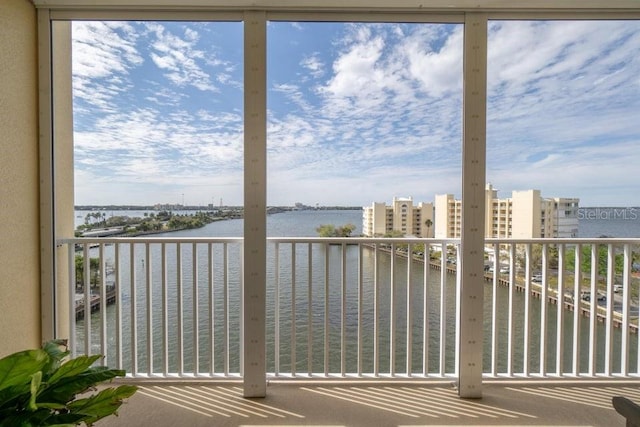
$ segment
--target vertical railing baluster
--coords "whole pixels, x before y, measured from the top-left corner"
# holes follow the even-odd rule
[[[114,274],[116,298],[116,357],[117,361],[116,364],[118,369],[124,369],[123,362],[123,333],[122,310],[123,306],[122,301],[123,301],[121,275],[120,243],[115,243],[115,270]]]
[[[164,377],[167,377],[169,373],[169,335],[168,328],[169,330],[168,313],[168,287],[167,264],[166,242],[161,242],[161,296],[162,300],[161,304],[162,314],[162,357],[163,373]]]
[[[130,297],[131,305],[130,309],[131,319],[131,362],[132,364],[131,373],[134,377],[138,375],[138,370],[137,329],[137,300],[136,283],[137,279],[136,268],[135,243],[131,242],[129,246],[130,250],[130,291],[131,293]]]
[[[291,374],[294,378],[296,375],[296,245],[294,241],[291,244],[291,323],[290,336],[291,356],[290,354],[291,362]]]
[[[629,355],[630,347],[629,343],[630,313],[631,270],[632,256],[630,245],[627,242],[624,246],[624,257],[622,291],[622,325],[621,356],[621,374],[627,378],[629,375]]]
[[[640,284],[636,285],[632,291],[631,287],[632,283],[631,277],[629,277],[627,282],[625,282],[625,292],[628,293],[629,302],[631,305],[631,296],[632,292],[636,294],[636,305],[635,309],[636,317],[635,323],[636,329],[635,329],[637,345],[636,350],[637,357],[636,358],[636,370],[635,372],[636,376],[640,375]],[[630,304],[629,309],[631,313],[632,307]],[[632,251],[632,259],[634,255]],[[635,244],[634,247],[638,247]]]
[[[389,372],[392,377],[395,376],[396,337],[396,319],[395,282],[395,274],[396,254],[397,248],[395,242],[391,244],[390,284],[390,306],[389,311],[390,315],[389,324]]]
[[[611,243],[607,245],[607,273],[606,296],[606,320],[605,325],[606,329],[605,334],[605,375],[612,376],[613,354],[613,291],[615,268],[615,246]]]
[[[581,307],[582,303],[581,292],[581,276],[582,254],[582,248],[580,244],[575,245],[574,265],[574,291],[573,302],[574,306],[573,319],[573,349],[572,372],[574,376],[578,377],[580,374],[580,366],[581,342],[580,338],[581,334]]]
[[[312,260],[313,246],[309,241],[308,246],[308,296],[307,300],[308,310],[307,320],[308,328],[308,334],[307,339],[308,343],[307,354],[307,367],[308,375],[311,377],[313,373],[313,284],[313,279],[312,268],[313,264]]]
[[[532,247],[530,242],[525,245],[525,291],[524,312],[523,351],[523,372],[525,377],[530,377],[530,353],[531,331],[531,301],[532,297],[531,292],[531,283],[532,261],[531,263]]]
[[[215,308],[214,265],[214,244],[210,242],[207,246],[208,279],[208,312],[209,320],[208,318],[209,346],[209,372],[211,376],[215,375]]]
[[[541,308],[540,315],[540,376],[547,376],[547,363],[546,359],[547,355],[547,323],[548,319],[547,312],[549,278],[549,271],[548,266],[549,262],[548,249],[547,243],[542,243],[542,278],[540,304]]]
[[[358,299],[357,304],[358,308],[357,321],[357,375],[362,377],[363,351],[363,329],[362,325],[363,321],[363,312],[364,308],[363,297],[364,297],[363,284],[364,277],[363,270],[363,247],[362,243],[358,243],[358,271],[357,275]]]
[[[564,294],[565,246],[562,244],[558,244],[558,263],[557,286],[557,308],[556,335],[556,376],[562,376],[564,371],[563,362],[564,364],[564,323],[565,319],[564,298]]]
[[[329,271],[330,267],[329,262],[329,246],[326,242],[324,243],[325,249],[325,278],[324,289],[325,293],[324,298],[324,375],[327,376],[329,375],[329,337],[330,332],[329,315]]]
[[[107,317],[107,306],[108,306],[106,289],[107,285],[107,278],[105,264],[105,254],[104,243],[99,243],[99,280],[101,281],[100,286],[100,299],[98,307],[100,311],[100,354],[104,355],[101,362],[104,366],[108,366],[109,362],[107,348],[107,332],[108,328]]]
[[[76,358],[77,354],[76,343],[77,343],[76,334],[77,334],[76,327],[76,320],[77,312],[75,295],[76,297],[76,279],[75,256],[75,243],[68,243],[68,258],[67,267],[69,272],[68,291],[69,313],[69,350],[72,358]]]
[[[240,376],[244,378],[244,341],[245,343],[244,334],[244,320],[245,305],[240,303],[239,336],[239,346],[240,350],[239,355]],[[240,273],[240,301],[244,301],[244,294],[245,290],[244,285],[244,263],[243,250],[242,243],[238,246],[240,251],[238,255],[240,267],[239,269]]]
[[[347,307],[347,291],[346,268],[347,261],[346,256],[346,245],[343,241],[341,245],[341,344],[340,342],[341,350],[341,359],[340,363],[341,367],[341,374],[344,378],[346,374],[346,350],[347,352],[346,340]]]
[[[498,353],[499,355],[498,346],[498,301],[497,302],[498,294],[498,280],[500,248],[498,244],[494,244],[493,249],[494,253],[492,279],[492,297],[491,346],[491,376],[497,376]]]
[[[198,284],[198,264],[197,243],[192,243],[192,281],[193,285],[192,292],[192,303],[193,339],[193,348],[192,352],[193,356],[193,375],[198,376],[200,372],[200,365],[199,361],[200,357],[199,346],[199,310],[198,303],[199,299]]]
[[[406,303],[406,357],[406,373],[410,378],[412,374],[412,357],[413,337],[412,333],[413,319],[413,311],[411,306],[412,288],[412,272],[413,248],[412,244],[408,244],[407,255],[407,277],[406,286],[407,290]]]
[[[446,294],[447,257],[448,253],[447,244],[443,242],[442,246],[441,263],[440,286],[440,320],[439,367],[439,374],[441,377],[445,375],[446,341],[446,332],[447,328],[446,305],[447,301]]]
[[[275,242],[275,287],[274,294],[275,292],[274,311],[274,360],[275,363],[274,368],[274,373],[277,377],[280,372],[280,248],[279,242]]]
[[[380,314],[379,279],[379,242],[374,245],[374,277],[373,308],[374,330],[374,341],[373,356],[374,364],[373,369],[375,378],[379,377],[379,372],[380,358],[379,353],[380,325],[379,318]]]
[[[596,328],[597,320],[597,292],[598,270],[599,261],[598,258],[598,245],[594,243],[591,246],[591,272],[590,295],[589,303],[590,305],[590,312],[589,349],[589,375],[593,377],[596,373],[597,349],[596,350],[597,340],[597,332]]]
[[[507,373],[509,377],[513,377],[514,341],[514,328],[515,330],[514,321],[514,295],[516,283],[515,280],[515,244],[511,243],[509,246],[509,272],[508,277],[509,283],[508,306],[508,322],[507,329],[508,327],[507,348]]]
[[[430,325],[429,320],[429,278],[431,265],[430,264],[430,244],[425,243],[424,251],[423,280],[423,326],[422,324],[423,332],[423,345],[422,358],[423,362],[422,371],[423,376],[427,377],[429,374],[429,329]]]
[[[91,332],[92,328],[91,315],[91,295],[90,272],[90,260],[89,245],[87,242],[83,248],[83,267],[84,299],[84,325],[85,345],[84,354],[91,355]]]
[[[230,351],[230,326],[229,293],[229,259],[228,252],[229,250],[228,243],[224,242],[223,245],[223,269],[224,273],[223,282],[223,299],[224,331],[224,342],[223,346],[224,356],[224,375],[229,377]]]
[[[177,338],[178,343],[177,347],[178,357],[178,373],[179,377],[184,377],[184,347],[183,324],[183,269],[182,256],[181,243],[176,243],[176,259],[177,265],[176,269],[177,273],[176,299],[177,309]]]
[[[148,376],[153,376],[153,356],[154,358],[153,349],[153,304],[152,281],[152,266],[151,247],[151,243],[145,243],[145,254],[146,260],[145,264],[146,272],[146,304],[147,316],[146,320],[147,326],[147,341],[146,345],[147,357],[147,372]]]

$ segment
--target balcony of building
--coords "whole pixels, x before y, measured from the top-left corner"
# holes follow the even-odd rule
[[[122,418],[109,420],[105,425],[125,425],[138,422],[172,426],[179,419],[191,425],[249,425],[265,423],[283,425],[425,425],[623,425],[610,403],[613,396],[640,397],[637,334],[639,281],[633,277],[631,262],[640,239],[487,239],[488,254],[484,282],[483,400],[459,400],[456,343],[460,325],[456,318],[460,291],[459,240],[366,238],[269,238],[266,335],[267,399],[242,400],[242,308],[237,309],[243,290],[240,238],[213,239],[153,238],[80,238],[59,241],[72,258],[79,254],[84,264],[81,278],[75,277],[76,265],[70,265],[68,302],[76,308],[68,320],[75,354],[105,354],[105,363],[128,371],[125,381],[140,385],[141,391],[121,410]],[[604,260],[585,273],[584,257]],[[98,274],[91,270],[89,258],[98,258]],[[84,309],[94,307],[88,316]],[[79,287],[77,282],[93,284]]]
[[[241,384],[192,383],[188,384],[141,384],[140,389],[119,411],[120,417],[101,420],[100,425],[105,427],[138,425],[163,427],[179,425],[200,426],[273,426],[277,425],[310,426],[423,426],[427,425],[474,426],[625,426],[624,418],[615,412],[611,404],[612,397],[623,395],[635,401],[640,401],[637,383],[578,383],[566,382],[561,384],[519,383],[510,384],[486,382],[482,400],[460,399],[450,383],[351,383],[341,380],[339,382],[315,383],[271,381],[266,398],[256,399],[243,399]]]
[[[105,353],[104,363],[128,369],[126,381],[141,384],[141,390],[111,423],[151,425],[266,425],[395,425],[436,424],[621,425],[608,400],[618,393],[639,400],[635,385],[638,375],[637,307],[638,284],[632,279],[631,262],[636,240],[543,240],[521,241],[485,240],[482,229],[485,158],[485,106],[483,77],[466,80],[463,198],[473,203],[455,204],[465,225],[452,229],[462,240],[360,240],[265,239],[265,158],[254,159],[246,178],[246,232],[243,240],[70,239],[71,230],[60,228],[58,221],[73,209],[73,186],[60,175],[73,170],[68,153],[60,153],[72,130],[59,122],[68,104],[52,96],[52,87],[64,94],[66,86],[52,79],[52,67],[64,77],[64,51],[51,52],[52,20],[123,18],[142,19],[158,11],[163,19],[183,17],[178,9],[190,6],[188,20],[207,8],[252,21],[250,47],[264,46],[265,11],[281,8],[283,12],[340,12],[343,5],[291,6],[288,2],[243,3],[194,1],[177,5],[169,1],[121,3],[56,0],[31,2],[6,0],[0,6],[4,36],[0,41],[3,72],[0,130],[2,134],[1,284],[2,354],[7,354],[68,333],[74,353]],[[487,12],[499,20],[533,17],[639,19],[636,2],[622,0],[615,2],[590,2],[578,10],[573,2],[495,6],[485,1],[480,9],[458,2],[452,18],[448,2],[433,6],[433,12],[469,26],[476,40],[486,39]],[[101,283],[85,287],[77,298],[74,263],[77,244],[86,264],[92,256],[99,259]],[[574,269],[586,248],[597,261],[602,246],[608,266],[586,276],[570,268],[567,254],[574,250]],[[256,94],[265,71],[259,55],[249,55],[247,93]],[[406,6],[376,1],[377,13],[400,13],[405,20],[424,7],[417,1]],[[248,114],[247,141],[265,141],[259,125],[267,120],[265,110]],[[371,4],[355,0],[342,9],[349,19],[370,18]],[[404,256],[396,248],[422,245],[440,247],[441,256]],[[485,72],[486,40],[465,53],[465,62],[480,60],[474,72]],[[485,245],[501,246],[491,275],[482,275]],[[247,381],[269,380],[265,399],[247,399]],[[622,259],[622,292],[616,292],[616,259]],[[79,316],[76,301],[88,309],[99,302],[92,315]],[[454,263],[441,250],[450,244]],[[460,395],[474,395],[482,400],[459,400]],[[264,319],[265,323],[253,328],[246,323]],[[502,262],[509,264],[508,272],[499,273]],[[90,264],[84,281],[90,284]],[[540,264],[533,253],[540,247]],[[317,262],[320,276],[313,274]],[[115,303],[101,307],[110,298]]]

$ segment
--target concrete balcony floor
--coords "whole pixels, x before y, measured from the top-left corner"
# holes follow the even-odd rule
[[[460,399],[450,383],[358,383],[334,382],[328,383],[270,382],[266,398],[243,399],[241,383],[213,383],[139,384],[140,390],[119,410],[119,416],[99,421],[101,427],[130,426],[244,426],[367,426],[470,426],[625,426],[625,421],[612,407],[610,399],[618,394],[640,403],[640,382],[587,383],[583,382],[489,382],[484,384],[483,399]]]

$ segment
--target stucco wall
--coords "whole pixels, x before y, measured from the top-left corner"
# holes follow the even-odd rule
[[[37,88],[36,15],[34,6],[27,0],[1,0],[0,5],[0,229],[0,356],[29,347],[39,346],[40,341],[39,240]]]

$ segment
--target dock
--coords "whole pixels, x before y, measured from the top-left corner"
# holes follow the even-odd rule
[[[76,320],[84,319],[85,315],[85,308],[86,300],[83,294],[81,299],[76,299],[75,304],[75,314]],[[92,313],[99,310],[102,304],[101,297],[100,295],[91,295],[90,300],[90,312]],[[113,304],[116,302],[116,291],[114,287],[106,292],[106,305]]]
[[[542,289],[541,284],[532,283],[530,287],[530,294],[535,298],[542,299]],[[590,302],[581,303],[579,305],[580,313],[585,317],[590,317],[591,313]],[[553,289],[549,289],[547,295],[547,302],[557,306],[558,303],[557,292]],[[596,307],[596,319],[603,324],[606,320],[606,311],[604,307]],[[564,308],[573,312],[576,308],[573,298],[568,300],[566,294],[563,300]],[[621,313],[614,312],[613,326],[621,329],[622,325]],[[510,283],[508,279],[497,277],[497,284],[504,287],[509,287]],[[526,292],[526,286],[516,281],[514,289],[520,292]],[[629,322],[629,331],[638,335],[638,324]],[[447,263],[446,272],[452,274],[456,274],[456,267]],[[437,270],[441,270],[441,266],[440,262],[430,262],[430,268]],[[487,282],[493,282],[493,273],[485,274],[483,279]],[[423,262],[422,258],[414,256],[414,261],[418,261]]]

